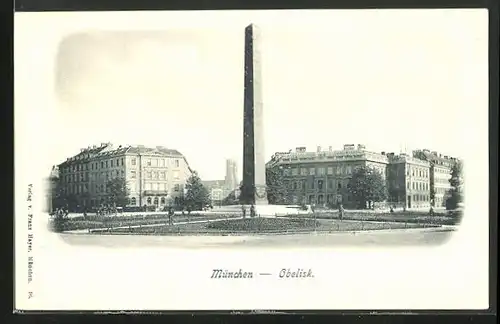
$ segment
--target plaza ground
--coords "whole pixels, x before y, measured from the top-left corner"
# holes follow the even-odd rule
[[[380,246],[434,246],[446,243],[455,232],[450,228],[427,228],[422,229],[379,230],[375,231],[316,233],[283,235],[249,235],[227,236],[181,236],[147,235],[92,235],[63,233],[59,234],[63,241],[72,245],[130,248],[145,247],[161,247],[197,249],[202,248],[235,248],[239,249],[250,248],[313,248],[342,246],[357,247]]]

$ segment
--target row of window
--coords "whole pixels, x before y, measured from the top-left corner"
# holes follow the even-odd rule
[[[167,165],[167,163],[165,159],[148,158],[146,159],[145,160],[145,164],[146,166],[159,167],[166,167]],[[180,163],[178,159],[173,160],[174,167],[179,167]],[[137,160],[136,158],[132,158],[131,161],[131,165],[137,165]]]
[[[323,180],[319,179],[321,180],[311,181],[301,180],[297,181],[293,181],[285,182],[285,186],[290,189],[298,190],[311,189],[316,189],[320,190],[327,189],[332,189],[336,188],[338,189],[342,189],[342,182],[337,182],[333,179],[329,179],[328,181]]]
[[[166,183],[145,183],[145,187],[144,190],[151,190],[155,191],[160,190],[167,191],[168,189],[168,184]],[[180,192],[180,184],[174,184],[174,191],[178,192],[179,190]]]
[[[411,170],[411,176],[414,177],[419,177],[428,178],[429,176],[429,170],[427,169],[417,168],[413,167],[409,167],[407,170],[407,176],[409,176]]]
[[[97,173],[90,173],[90,178],[89,176],[89,172],[86,172],[78,174],[69,174],[64,176],[65,182],[68,183],[81,181],[79,182],[89,181],[89,179],[93,181],[102,180],[109,180],[110,178],[114,178],[120,176],[125,178],[125,174],[124,170],[112,170],[112,171]]]
[[[411,189],[416,190],[429,190],[429,183],[423,182],[411,182]],[[407,182],[407,189],[410,189],[410,182]]]
[[[413,195],[413,201],[418,202],[429,202],[430,200],[430,196],[428,195],[424,195],[416,194],[418,195]]]
[[[295,176],[300,175],[304,176],[311,175],[323,175],[327,174],[332,176],[334,173],[338,175],[343,174],[352,174],[352,170],[353,170],[352,166],[339,166],[335,167],[322,167],[314,168],[316,167],[306,168],[284,168],[284,175],[291,175]]]
[[[158,179],[165,180],[166,178],[166,172],[164,171],[157,172],[155,171],[149,171],[145,172],[145,179]],[[180,177],[179,171],[173,171],[173,178],[177,181]],[[137,177],[137,172],[135,171],[131,171],[130,176],[131,174],[131,179],[136,179]]]

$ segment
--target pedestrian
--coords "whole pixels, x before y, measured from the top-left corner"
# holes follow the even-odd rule
[[[255,206],[252,204],[250,208],[250,215],[252,218],[256,216]]]
[[[431,206],[429,211],[429,215],[432,216],[434,216],[434,211],[432,206]]]
[[[340,204],[339,207],[339,218],[342,222],[343,219],[345,210],[344,209],[342,204]]]
[[[245,205],[242,205],[242,214],[243,218],[246,218],[246,209]]]

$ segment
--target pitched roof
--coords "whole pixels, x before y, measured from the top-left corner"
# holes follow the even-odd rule
[[[74,161],[85,162],[92,159],[104,157],[109,157],[126,154],[126,153],[139,154],[155,154],[173,156],[184,157],[179,151],[159,146],[154,148],[151,148],[139,145],[140,146],[114,146],[109,143],[96,147],[84,149],[79,153],[58,165],[63,166]]]

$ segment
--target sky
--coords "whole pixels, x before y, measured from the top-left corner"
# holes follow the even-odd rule
[[[225,158],[235,159],[241,173],[243,118],[244,27],[253,22],[261,29],[261,48],[265,149],[266,157],[300,146],[313,150],[318,146],[341,149],[343,144],[363,144],[371,151],[399,152],[403,146],[408,149],[425,148],[460,157],[466,145],[474,145],[469,135],[474,109],[487,109],[487,25],[475,15],[467,15],[459,11],[379,11],[357,10],[324,14],[307,19],[298,15],[248,14],[222,23],[170,28],[133,28],[116,30],[93,28],[70,33],[61,38],[55,57],[54,93],[57,104],[55,122],[68,130],[72,140],[59,143],[57,151],[52,152],[55,164],[78,152],[80,148],[103,142],[152,146],[159,145],[178,150],[185,155],[190,165],[206,180],[225,178]]]

